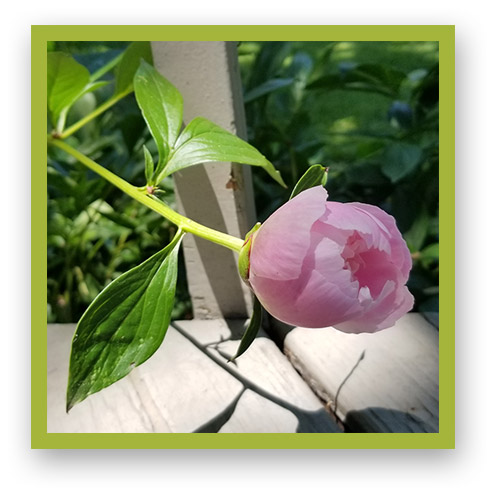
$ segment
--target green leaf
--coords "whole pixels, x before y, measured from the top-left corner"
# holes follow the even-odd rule
[[[90,81],[90,73],[84,66],[76,62],[70,55],[60,52],[51,52],[47,54],[47,91],[48,107],[53,125],[56,126],[60,116],[64,110],[70,107],[82,94]]]
[[[310,167],[303,175],[298,181],[293,190],[290,196],[290,200],[291,199],[303,191],[310,188],[321,185],[325,186],[327,179],[327,168],[319,164],[317,164]]]
[[[241,139],[204,118],[199,117],[192,120],[182,132],[175,145],[175,150],[165,169],[159,173],[157,181],[161,181],[164,177],[184,168],[201,163],[214,161],[227,162],[233,162],[263,167],[270,176],[282,186],[286,187],[280,173],[274,167],[257,149]]]
[[[394,184],[413,172],[420,162],[422,155],[422,149],[418,146],[400,142],[398,143],[389,144],[385,150],[382,159],[382,171]]]
[[[429,245],[421,251],[421,256],[422,258],[431,259],[437,260],[439,257],[439,243],[434,243],[430,245]]]
[[[279,89],[289,86],[294,82],[294,78],[275,78],[267,81],[254,88],[245,94],[244,99],[245,105],[252,101],[270,93]]]
[[[244,353],[248,349],[255,339],[259,331],[261,325],[262,317],[262,306],[255,296],[254,301],[253,313],[249,324],[241,340],[236,354],[229,361],[233,361]]]
[[[177,275],[177,259],[182,233],[178,233],[172,242],[165,248],[138,266],[123,274],[103,290],[92,303],[79,321],[73,340],[72,347],[67,395],[67,411],[90,395],[97,392],[124,377],[136,366],[140,365],[153,355],[162,342],[169,324],[174,301]]]
[[[307,88],[311,90],[351,90],[380,93],[389,97],[396,97],[402,82],[406,77],[405,73],[401,72],[390,67],[378,64],[363,64],[357,66],[342,73],[328,74],[321,77],[309,84]]]
[[[427,268],[434,266],[439,262],[439,243],[437,242],[427,246],[419,252],[419,259],[422,265]]]
[[[141,59],[151,64],[153,62],[150,42],[137,41],[139,42],[133,42],[125,51],[116,69],[116,76],[115,95],[118,94],[133,90],[134,75],[139,67]]]
[[[98,81],[94,82],[91,82],[85,86],[85,87],[75,101],[79,99],[84,95],[88,93],[93,92],[99,88],[100,88],[109,84],[111,82],[107,81]]]
[[[424,243],[428,233],[429,225],[429,216],[426,210],[424,208],[414,221],[410,229],[404,233],[404,237],[410,251],[415,252],[419,251],[422,247]]]
[[[183,99],[178,90],[149,64],[142,60],[134,78],[134,87],[136,99],[151,133],[156,143],[159,155],[158,168],[162,169],[166,164],[170,151],[173,147],[178,136],[182,124],[183,106]]]
[[[147,183],[148,187],[149,186],[153,185],[154,165],[154,162],[151,154],[145,145],[144,144],[143,148],[145,160],[145,175]]]

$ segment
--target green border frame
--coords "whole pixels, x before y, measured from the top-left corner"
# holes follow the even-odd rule
[[[454,272],[455,252],[454,177],[455,153],[455,27],[450,25],[440,26],[395,25],[281,26],[216,26],[134,26],[74,25],[70,26],[32,26],[31,94],[32,112],[31,134],[32,146],[32,205],[31,212],[32,258],[32,284],[31,291],[32,317],[31,428],[32,448],[61,449],[207,449],[380,449],[455,448],[455,309]],[[370,434],[154,434],[47,433],[47,407],[46,278],[47,264],[46,241],[47,237],[46,204],[46,42],[54,40],[110,41],[243,40],[371,41],[438,41],[440,49],[440,132],[440,187],[440,293],[439,380],[440,432],[430,434]]]

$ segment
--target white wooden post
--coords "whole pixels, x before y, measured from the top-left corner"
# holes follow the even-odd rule
[[[246,133],[242,92],[237,59],[237,50],[235,42],[152,42],[155,68],[177,87],[184,97],[184,124],[198,116],[202,116],[245,139]],[[242,238],[256,221],[250,167],[227,163],[208,163],[177,172],[174,176],[179,211],[194,220],[210,227]],[[183,245],[189,288],[193,304],[194,318],[201,319],[248,317],[251,310],[251,294],[239,277],[237,270],[237,257],[235,253],[204,240],[186,235]]]

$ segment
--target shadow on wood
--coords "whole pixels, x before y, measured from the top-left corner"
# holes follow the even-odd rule
[[[438,430],[433,428],[421,419],[410,413],[388,408],[378,408],[374,407],[361,410],[347,412],[344,423],[346,433],[429,433],[438,432]]]

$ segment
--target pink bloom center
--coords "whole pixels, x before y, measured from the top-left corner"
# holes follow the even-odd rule
[[[367,243],[358,232],[354,232],[348,239],[343,251],[341,255],[344,260],[344,269],[349,270],[353,281],[358,281],[360,290],[365,287],[369,290],[372,297],[375,298],[381,293],[388,279],[396,282],[397,278],[397,272],[394,266],[390,261],[390,257],[387,253],[372,247],[368,247]]]

